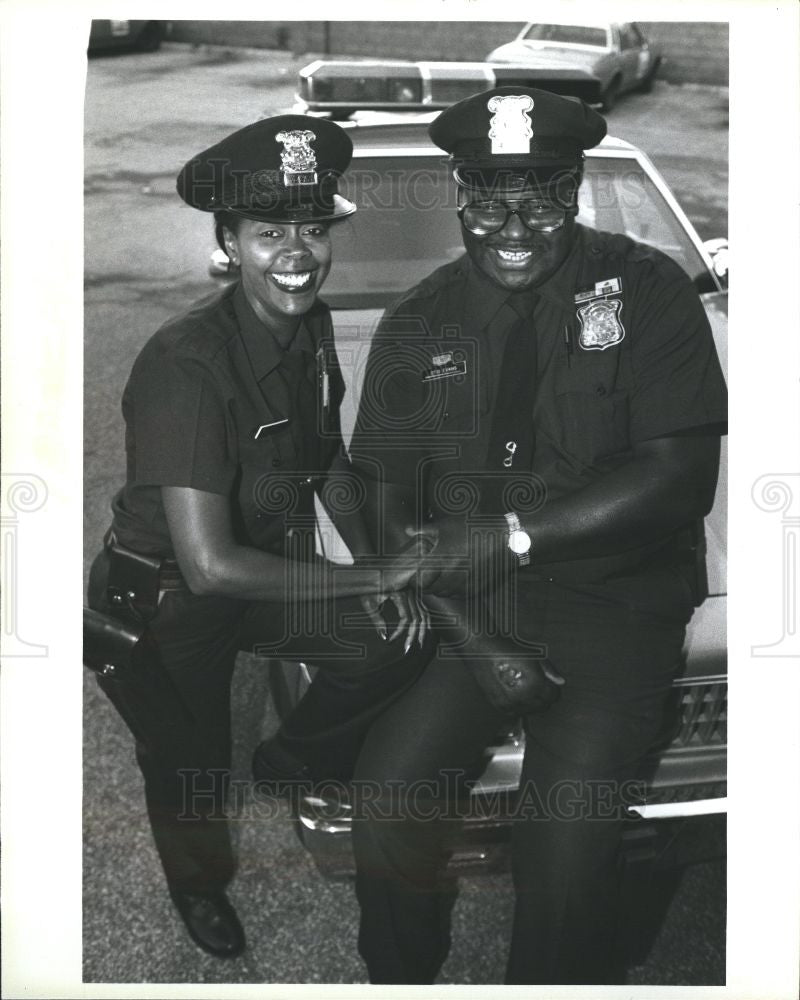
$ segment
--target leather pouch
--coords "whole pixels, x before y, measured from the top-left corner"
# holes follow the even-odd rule
[[[162,562],[162,558],[143,555],[123,547],[116,543],[109,549],[109,568],[107,588],[107,598],[112,609],[140,621],[149,621],[155,614],[158,606],[160,573]]]

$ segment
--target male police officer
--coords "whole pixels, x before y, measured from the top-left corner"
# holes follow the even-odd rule
[[[526,745],[519,812],[513,830],[513,875],[517,898],[507,983],[615,983],[624,978],[614,948],[618,901],[615,866],[626,786],[663,725],[668,693],[692,609],[704,599],[697,527],[712,505],[726,414],[725,388],[707,320],[691,281],[670,258],[623,236],[593,231],[575,223],[585,152],[603,139],[606,122],[580,101],[522,87],[504,87],[472,97],[447,109],[430,127],[431,138],[450,155],[466,255],[434,272],[387,311],[371,350],[352,448],[390,548],[407,542],[404,525],[427,522],[437,543],[425,579],[430,607],[446,611],[451,595],[483,588],[509,594],[501,642],[522,652],[544,651],[555,671],[539,660],[542,687],[565,680],[551,706],[525,715]],[[373,982],[432,982],[447,953],[453,888],[442,873],[452,823],[403,819],[356,823],[357,887],[364,914],[359,942]],[[467,670],[451,646],[441,649],[421,680],[372,727],[356,776],[380,783],[440,781],[445,769],[471,774],[504,717],[481,692],[480,669]],[[493,619],[471,617],[464,633],[489,635]],[[502,588],[487,575],[515,563]],[[512,485],[499,478],[510,470],[520,478]]]

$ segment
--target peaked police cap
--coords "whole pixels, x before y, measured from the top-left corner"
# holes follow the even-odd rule
[[[300,115],[281,115],[255,122],[233,133],[188,161],[177,176],[177,191],[188,205],[203,211],[227,211],[253,219],[288,223],[341,218],[355,212],[356,206],[338,194],[338,182],[352,158],[352,143],[345,130],[333,122]]]
[[[447,108],[430,125],[429,134],[435,144],[449,153],[456,183],[466,188],[521,187],[531,183],[536,185],[566,171],[578,172],[584,157],[582,151],[597,145],[606,134],[606,120],[578,98],[566,97],[530,87],[504,86],[471,96]]]

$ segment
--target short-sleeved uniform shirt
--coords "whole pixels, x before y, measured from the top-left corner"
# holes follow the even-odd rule
[[[127,481],[113,501],[113,527],[120,543],[145,555],[174,556],[161,497],[161,486],[188,487],[229,497],[237,541],[279,554],[283,549],[287,518],[313,518],[313,488],[340,446],[339,409],[345,388],[336,358],[329,309],[319,300],[307,314],[286,351],[250,307],[239,282],[167,323],[148,341],[136,360],[123,395],[122,407],[126,426]]]
[[[579,490],[629,460],[637,442],[704,427],[723,432],[727,416],[726,389],[707,318],[694,286],[680,267],[662,253],[622,236],[576,227],[576,239],[561,267],[538,287],[529,333],[536,338],[535,361],[531,368],[531,410],[518,418],[533,423],[532,471],[538,484],[536,502],[549,502]],[[350,455],[364,475],[393,484],[415,486],[430,515],[454,510],[464,498],[466,486],[480,488],[482,476],[501,467],[505,453],[488,455],[493,414],[502,401],[501,368],[508,332],[518,319],[509,293],[487,280],[466,255],[434,272],[387,310],[372,346]],[[664,545],[657,560],[644,552],[544,566],[534,564],[519,577],[561,582],[588,592],[658,605],[665,598]],[[667,562],[681,559],[677,537]],[[686,599],[686,584],[677,583],[679,595]]]

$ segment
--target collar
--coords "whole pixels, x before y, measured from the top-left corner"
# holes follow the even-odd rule
[[[479,269],[475,267],[469,255],[465,254],[463,259],[465,264],[466,289],[464,315],[470,317],[470,323],[477,330],[485,329],[509,298],[510,293],[491,282]]]
[[[320,318],[324,309],[315,304],[310,312],[304,316],[288,350],[283,349],[270,330],[258,317],[250,305],[240,282],[233,293],[233,303],[243,342],[256,380],[260,380],[279,366],[288,352],[302,350],[314,354],[321,337],[321,327]]]
[[[498,287],[473,265],[471,258],[467,253],[463,259],[467,270],[465,315],[471,316],[477,329],[484,329],[514,293]],[[584,251],[585,237],[584,227],[576,225],[574,241],[565,259],[548,279],[531,291],[563,308],[573,308],[576,284]]]
[[[569,252],[556,271],[544,282],[533,290],[541,296],[559,306],[570,309],[574,307],[574,296],[585,248],[585,241],[586,231],[584,227],[576,224],[575,229],[575,238]]]

